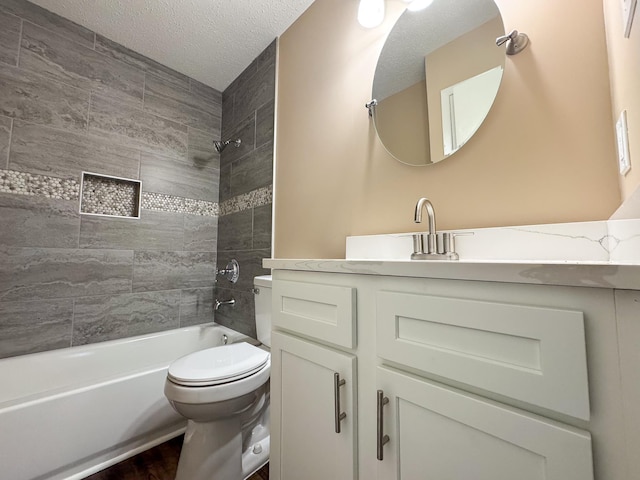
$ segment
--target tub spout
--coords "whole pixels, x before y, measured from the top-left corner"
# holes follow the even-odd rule
[[[222,301],[216,299],[214,303],[214,311],[217,311],[221,306],[226,305],[233,307],[235,306],[235,300],[236,299],[232,298],[230,300]]]

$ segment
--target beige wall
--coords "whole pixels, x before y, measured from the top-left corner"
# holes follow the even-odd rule
[[[417,198],[427,195],[435,205],[440,229],[606,219],[619,204],[603,15],[601,0],[497,0],[507,29],[516,28],[530,35],[532,45],[518,56],[507,58],[503,83],[497,100],[484,125],[460,152],[444,162],[426,167],[411,167],[392,160],[378,141],[363,104],[369,101],[375,66],[386,35],[403,7],[403,2],[388,1],[386,22],[378,29],[364,30],[356,22],[357,0],[317,0],[280,38],[274,232],[274,256],[286,258],[344,258],[345,236],[416,230],[411,217]]]
[[[618,119],[623,110],[627,110],[631,163],[632,168],[626,176],[620,176],[620,186],[623,199],[629,198],[634,191],[640,184],[640,12],[640,6],[636,11],[630,38],[625,39],[623,35],[623,24],[620,0],[603,0],[607,35],[607,43],[609,54],[610,77],[612,92],[612,107],[614,122]]]
[[[430,163],[429,123],[427,109],[427,94],[424,81],[421,81],[379,102],[375,110],[376,115],[375,120],[378,133],[386,148],[402,161],[414,165],[418,164],[423,165]]]
[[[427,103],[429,107],[429,127],[431,156],[436,162],[444,158],[444,150],[441,95],[442,90],[496,67],[503,65],[504,59],[504,49],[497,48],[493,42],[487,45],[487,38],[494,39],[503,34],[504,30],[501,17],[498,16],[488,22],[448,43],[426,56],[425,61],[425,66],[427,89]]]

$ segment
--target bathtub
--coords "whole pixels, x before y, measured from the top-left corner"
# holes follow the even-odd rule
[[[10,480],[38,480],[81,479],[185,432],[186,421],[173,411],[162,393],[168,365],[175,359],[190,352],[222,344],[223,335],[227,335],[230,342],[247,339],[242,334],[215,324],[207,324],[137,337],[0,360],[0,478]]]

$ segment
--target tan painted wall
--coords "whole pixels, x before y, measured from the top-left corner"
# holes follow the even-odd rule
[[[427,107],[427,94],[424,81],[415,84],[379,102],[376,108],[376,128],[382,141],[387,149],[404,162],[414,165],[425,165],[430,163],[429,126]]]
[[[388,1],[386,22],[378,29],[364,30],[356,22],[357,0],[317,0],[280,38],[274,232],[274,255],[283,258],[344,258],[346,235],[409,231],[416,230],[411,217],[417,198],[427,195],[435,205],[440,229],[607,219],[619,204],[603,16],[601,0],[497,0],[507,29],[516,28],[530,35],[532,46],[518,56],[507,58],[503,83],[497,100],[484,125],[459,153],[446,161],[427,167],[411,167],[392,160],[378,141],[363,104],[369,101],[376,63],[386,35],[403,7],[402,2]]]
[[[621,112],[627,110],[631,163],[632,168],[626,176],[620,176],[620,186],[623,200],[629,198],[640,184],[640,12],[640,5],[636,10],[630,38],[625,39],[623,35],[623,22],[622,18],[620,0],[603,0],[604,7],[612,93],[612,105],[614,122],[618,119]]]
[[[444,148],[442,118],[441,91],[444,89],[503,64],[504,50],[495,47],[494,42],[486,46],[486,38],[494,39],[503,34],[504,30],[501,17],[497,17],[427,55],[425,59],[425,67],[427,87],[427,102],[429,106],[429,124],[431,157],[438,161],[444,157]]]

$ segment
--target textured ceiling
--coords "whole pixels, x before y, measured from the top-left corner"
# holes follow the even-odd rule
[[[493,0],[436,0],[427,9],[416,12],[406,11],[398,20],[389,35],[381,53],[376,70],[372,97],[381,100],[425,79],[424,56],[501,14]],[[497,48],[493,38],[486,48]]]
[[[311,4],[314,0],[29,0],[32,2],[90,29],[154,60],[222,91],[250,64],[257,55],[288,28]]]

